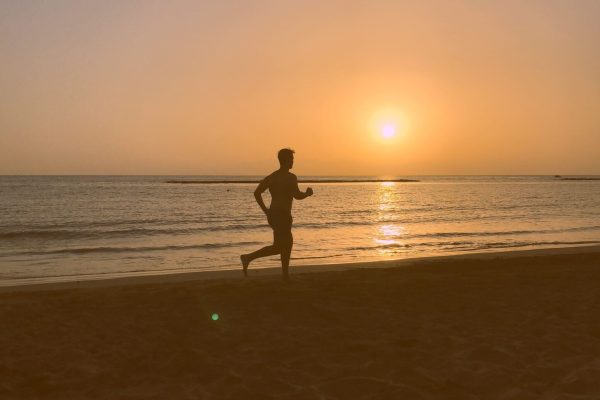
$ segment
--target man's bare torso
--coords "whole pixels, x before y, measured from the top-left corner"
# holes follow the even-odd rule
[[[271,200],[270,209],[277,209],[283,211],[291,212],[294,193],[297,187],[297,177],[292,172],[277,170],[265,178],[265,182],[271,195]]]

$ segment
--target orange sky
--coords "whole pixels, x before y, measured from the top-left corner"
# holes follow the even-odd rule
[[[270,1],[126,1],[2,2],[0,14],[0,174],[264,174],[276,167],[275,152],[281,147],[292,147],[297,150],[295,173],[317,175],[502,174],[600,174],[600,1],[414,1]],[[384,141],[377,129],[384,119],[399,122],[397,136]]]

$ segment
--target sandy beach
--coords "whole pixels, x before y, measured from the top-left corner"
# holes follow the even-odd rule
[[[600,247],[580,248],[425,259],[369,265],[363,268],[329,266],[318,273],[305,273],[309,268],[295,270],[290,284],[282,284],[276,270],[253,271],[247,279],[229,274],[203,279],[198,274],[1,288],[0,293],[1,342],[0,347],[0,399],[488,399],[598,399],[600,392]]]

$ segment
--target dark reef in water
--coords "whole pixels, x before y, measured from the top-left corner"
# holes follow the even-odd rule
[[[419,180],[407,179],[359,179],[355,180],[333,179],[310,179],[304,180],[300,179],[298,183],[368,183],[375,182],[373,183],[394,182],[420,182]],[[164,183],[189,184],[218,184],[241,183],[260,183],[260,180],[169,180]]]
[[[581,177],[583,178],[560,178],[560,180],[571,181],[593,181],[600,180],[600,178],[592,178],[594,177],[585,178]]]

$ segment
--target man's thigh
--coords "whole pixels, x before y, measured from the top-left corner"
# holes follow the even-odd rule
[[[273,232],[274,240],[274,244],[275,246],[284,247],[288,247],[292,245],[293,243],[293,238],[291,230],[291,226],[290,229],[274,229]]]

